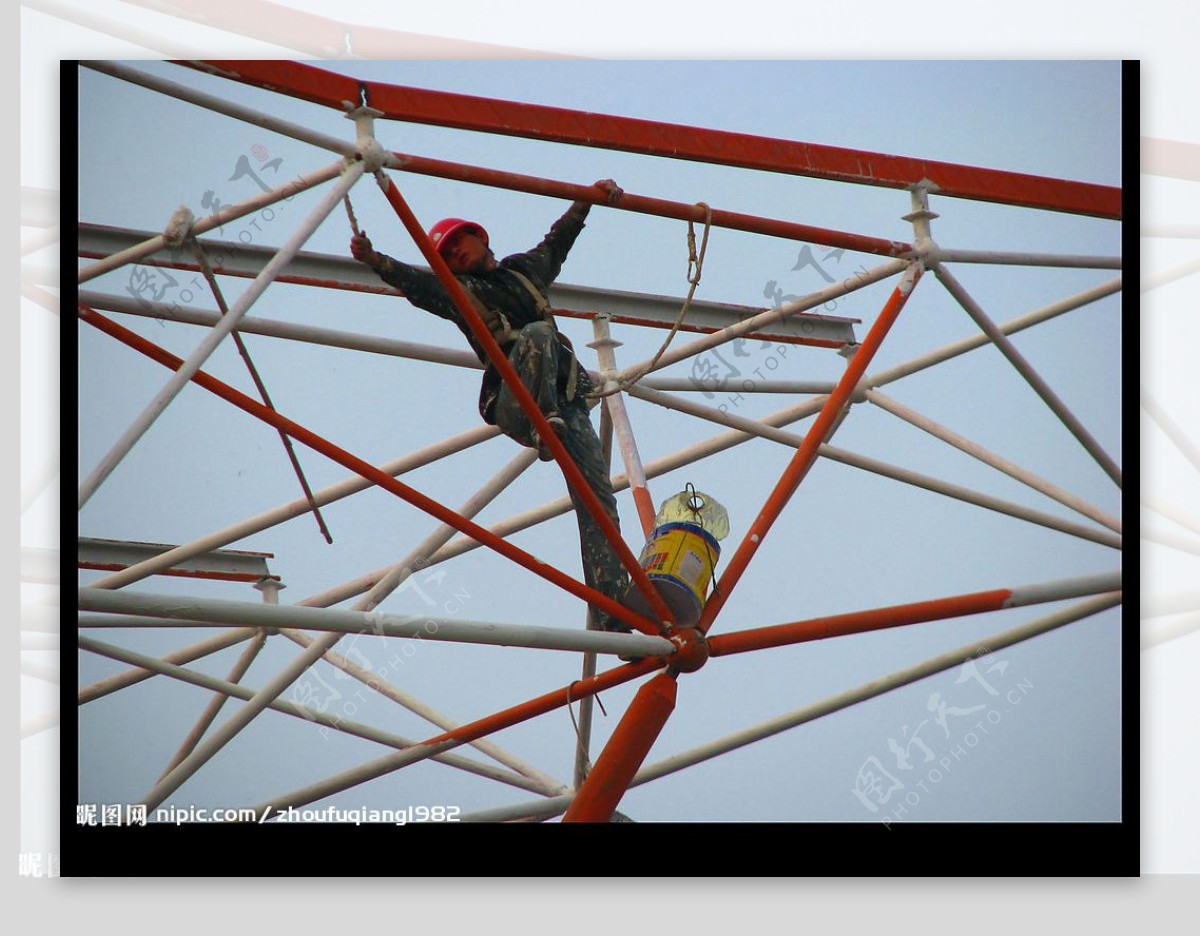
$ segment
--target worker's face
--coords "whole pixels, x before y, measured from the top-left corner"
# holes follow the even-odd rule
[[[485,241],[476,233],[468,228],[457,232],[440,245],[440,251],[451,271],[456,274],[476,273],[489,270],[495,267],[495,260]]]

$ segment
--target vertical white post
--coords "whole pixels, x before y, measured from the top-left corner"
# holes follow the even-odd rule
[[[632,432],[622,393],[619,389],[614,349],[622,343],[611,338],[608,314],[599,314],[592,320],[596,340],[587,346],[596,349],[602,381],[602,391],[609,393],[604,399],[618,443],[645,536],[649,537],[654,527],[655,512],[648,490],[645,472]]]

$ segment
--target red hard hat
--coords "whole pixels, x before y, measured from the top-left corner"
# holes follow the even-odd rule
[[[435,247],[441,252],[441,244],[461,230],[470,230],[480,236],[486,247],[489,242],[486,230],[477,223],[457,218],[444,218],[430,228],[428,235]]]

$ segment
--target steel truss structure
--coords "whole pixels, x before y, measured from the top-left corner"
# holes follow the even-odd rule
[[[322,170],[191,223],[183,235],[192,239],[311,187],[324,194],[282,247],[246,249],[214,269],[221,276],[250,278],[250,286],[228,307],[216,290],[218,310],[157,304],[91,289],[88,282],[128,264],[205,272],[169,235],[89,224],[80,225],[80,327],[95,328],[165,367],[162,389],[80,484],[81,509],[189,382],[350,471],[349,479],[100,577],[78,591],[80,650],[129,664],[130,670],[79,690],[81,707],[159,674],[212,691],[213,701],[157,782],[129,801],[159,808],[268,708],[380,744],[388,753],[269,799],[275,810],[308,805],[428,759],[536,794],[535,801],[466,813],[469,819],[608,821],[627,790],[964,663],[979,645],[957,647],[924,662],[652,764],[645,762],[674,709],[677,683],[718,658],[824,639],[1073,599],[1080,601],[996,634],[985,643],[992,652],[1096,614],[1121,603],[1121,570],[742,629],[721,631],[722,611],[819,457],[1114,549],[1122,547],[1120,519],[905,406],[885,393],[886,385],[992,343],[1119,490],[1121,467],[1011,341],[1012,334],[1120,292],[1120,276],[1005,323],[997,323],[953,274],[957,264],[978,264],[1120,270],[1120,257],[947,249],[934,239],[930,198],[974,200],[1120,221],[1121,191],[1112,187],[354,80],[304,63],[185,62],[208,73],[342,111],[354,120],[356,139],[337,139],[122,65],[89,62],[90,68],[331,151],[338,159]],[[432,244],[389,170],[595,203],[596,205],[876,255],[878,263],[863,276],[763,310],[699,301],[681,336],[654,366],[658,371],[744,337],[843,352],[847,364],[837,381],[766,380],[756,390],[806,396],[770,417],[754,419],[681,397],[689,382],[653,373],[628,388],[621,383],[649,362],[618,367],[611,328],[667,327],[676,308],[673,299],[560,285],[551,294],[557,312],[592,320],[596,342],[595,377],[605,391],[601,424],[625,463],[613,487],[630,490],[645,534],[654,526],[650,480],[751,439],[771,440],[793,452],[765,502],[723,564],[697,627],[680,629]],[[515,544],[511,536],[570,510],[565,497],[488,528],[472,519],[536,459],[525,449],[456,511],[401,480],[401,476],[498,435],[486,425],[378,466],[205,371],[205,363],[225,339],[240,332],[466,368],[480,367],[469,352],[251,317],[251,305],[275,282],[346,291],[390,292],[352,260],[304,252],[305,242],[365,176],[371,176],[536,427],[654,611],[653,619],[637,615]],[[612,204],[594,187],[388,151],[376,136],[377,122],[396,120],[907,191],[911,241],[903,242],[626,193]],[[372,486],[391,493],[442,524],[399,561],[296,604],[238,602],[151,594],[128,587]],[[385,637],[566,650],[584,655],[580,679],[466,724],[456,724],[337,652],[340,639],[361,632]],[[480,546],[494,551],[526,571],[628,622],[632,635],[438,616],[433,620],[375,611],[424,558],[441,563]],[[835,447],[830,440],[856,405],[868,402],[1065,506],[1080,518],[1073,521]],[[438,732],[416,741],[286,701],[281,695],[321,660],[437,725]],[[894,323],[934,279],[976,323],[979,334],[885,371],[870,370]],[[575,778],[568,784],[487,740],[505,727],[579,703]],[[626,395],[717,425],[729,432],[644,464],[625,404]],[[162,656],[139,653],[90,636],[96,628],[220,628],[214,636]],[[169,318],[208,330],[184,360],[116,321],[110,313]],[[597,693],[646,677],[594,764],[590,765],[591,700]],[[818,313],[824,304],[877,283],[891,283],[891,293],[858,343],[850,320]],[[286,642],[301,648],[290,664],[256,689],[240,682],[265,644]],[[227,679],[213,678],[188,665],[239,643],[246,649]],[[597,655],[619,655],[635,661],[596,671]],[[245,703],[217,726],[215,716],[229,697]],[[225,241],[206,238],[201,243],[213,256],[231,254]],[[489,758],[484,762],[456,752],[467,744]],[[811,418],[803,435],[784,427]],[[358,596],[348,611],[329,607]]]

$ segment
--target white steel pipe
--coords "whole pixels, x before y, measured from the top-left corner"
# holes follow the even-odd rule
[[[815,395],[829,395],[836,385],[832,382],[826,381],[760,380],[753,382],[751,386],[738,387],[738,393],[745,393]],[[677,378],[648,376],[637,382],[637,386],[656,390],[713,393],[702,383],[689,378]]]
[[[108,630],[134,628],[138,629],[161,628],[177,628],[182,626],[178,619],[134,614],[97,613],[80,612],[77,617],[78,628],[86,630],[95,629]],[[210,627],[216,629],[228,629],[227,623],[212,621],[204,622],[191,620],[186,627]],[[258,634],[258,629],[251,629],[252,637]]]
[[[216,652],[253,637],[257,634],[257,629],[249,628],[233,628],[197,643],[165,655],[162,659],[165,663],[182,665]],[[137,668],[104,679],[81,689],[78,694],[78,704],[82,705],[155,676],[154,672],[141,668]]]
[[[822,444],[817,451],[821,457],[857,468],[1023,520],[1119,549],[1122,543],[1120,536],[1070,522],[996,497],[826,444]],[[798,449],[804,437],[730,413],[687,400],[634,386],[630,391],[632,395],[664,407],[677,410]]]
[[[332,347],[438,363],[475,370],[484,369],[479,359],[471,352],[365,334],[245,316],[237,331]],[[127,296],[85,290],[78,293],[79,302],[94,309],[210,327],[220,320],[220,314],[210,310],[138,299]],[[739,389],[746,393],[829,394],[835,385],[831,382],[774,380],[756,381],[752,387]],[[686,378],[661,377],[650,375],[639,380],[638,385],[663,390],[708,392],[702,383]],[[601,375],[588,371],[598,386],[603,383]]]
[[[904,272],[910,266],[910,261],[898,259],[883,264],[867,272],[797,300],[765,311],[726,328],[686,344],[666,351],[653,368],[657,371],[782,320],[790,316],[796,315],[866,287],[893,275]],[[622,370],[621,377],[628,377],[639,373],[650,365],[651,358]]]
[[[80,648],[200,687],[211,690],[223,696],[247,700],[253,698],[254,691],[246,687],[126,649],[81,636]],[[275,699],[267,708],[319,725],[401,750],[411,747],[414,741],[370,726],[323,713],[286,700]],[[436,756],[433,760],[494,780],[536,793],[545,792],[542,786],[518,775],[456,755]]]
[[[938,261],[1025,266],[1043,266],[1092,269],[1122,269],[1123,262],[1121,256],[1048,254],[1031,252],[1012,252],[948,249],[939,246],[936,250],[934,259]]]
[[[655,513],[648,489],[646,476],[617,379],[615,348],[620,343],[611,338],[608,315],[597,315],[593,322],[595,341],[588,346],[596,349],[600,370],[601,388],[607,395],[604,399],[626,470],[626,474],[644,534],[648,539],[654,528]]]
[[[160,775],[160,781],[193,750],[213,723],[228,698],[228,694],[218,690],[213,696],[188,735]],[[226,684],[237,685],[241,680],[265,644],[266,632],[261,630],[258,635],[247,644],[225,680]]]
[[[404,558],[394,565],[375,583],[366,596],[354,606],[354,611],[371,612],[405,580],[409,577],[414,569],[427,563],[429,557],[453,537],[457,530],[447,524],[442,524],[433,531]],[[516,456],[459,508],[458,513],[461,517],[472,519],[527,470],[537,457],[537,453],[530,449],[522,449]],[[314,600],[301,604],[318,605]]]
[[[381,575],[364,598],[355,605],[353,611],[371,612],[416,569],[426,565],[429,557],[457,532],[454,528],[444,524],[438,527],[404,558]],[[457,727],[452,720],[411,696],[389,685],[386,692],[377,675],[366,673],[332,651],[325,656],[332,664],[447,732]],[[532,450],[523,449],[495,476],[461,506],[458,513],[464,517],[473,518],[528,468],[537,456]],[[558,782],[487,740],[481,739],[472,743],[473,747],[499,762],[555,791],[563,787]],[[305,606],[323,606],[328,592],[299,603]],[[283,633],[306,647],[310,638],[289,630]]]
[[[362,165],[355,163],[346,167],[342,176],[256,278],[238,298],[229,311],[192,352],[146,408],[82,484],[79,496],[79,508],[83,507],[94,492],[195,374],[220,343],[236,326],[253,303],[271,283],[277,273],[303,245],[363,173]]]
[[[198,235],[305,191],[339,176],[345,169],[345,162],[336,162],[306,177],[302,176],[281,186],[197,219],[190,230],[193,235]],[[77,274],[77,282],[82,283],[158,252],[166,247],[165,235],[159,234],[119,252],[94,262],[80,269]]]
[[[1006,335],[1011,335],[1065,313],[1097,301],[1120,291],[1122,287],[1122,280],[1118,278],[1013,319],[998,328]],[[868,375],[863,382],[864,387],[880,387],[946,361],[952,358],[988,344],[989,340],[986,335],[980,334],[959,341],[874,375]]]
[[[640,634],[577,631],[572,629],[484,622],[472,622],[421,615],[387,615],[376,612],[358,612],[296,606],[275,606],[253,603],[106,590],[84,587],[79,590],[79,609],[87,611],[141,614],[178,620],[180,627],[204,627],[215,621],[254,627],[303,629],[324,632],[335,637],[346,634],[374,634],[390,637],[631,655],[645,657],[673,654],[674,645],[665,638]]]
[[[146,805],[148,810],[154,810],[216,754],[338,641],[343,636],[335,631],[322,635],[263,687],[169,773],[152,787],[138,802]],[[86,590],[110,599],[126,593],[116,593],[103,590]],[[256,609],[273,609],[277,607],[254,605]]]
[[[273,797],[269,803],[261,805],[262,808],[270,807],[277,811],[284,810],[289,807],[299,807],[350,788],[427,759],[434,758],[464,743],[454,739],[449,739],[433,744],[426,743],[415,746],[349,769],[290,793]]]
[[[93,588],[114,589],[133,583],[193,557],[219,548],[307,513],[311,508],[307,499],[301,498],[176,548],[90,583]],[[501,434],[495,426],[480,426],[382,465],[381,470],[395,476],[407,473]],[[371,487],[372,483],[358,475],[354,475],[314,493],[314,502],[321,507]]]
[[[738,430],[714,437],[647,464],[645,470],[647,478],[651,479],[709,456],[741,444],[759,435]],[[865,379],[864,386],[882,386],[988,344],[987,336],[980,335],[959,341]],[[1122,282],[1119,278],[1006,322],[1001,328],[1007,334],[1015,333],[1120,291]],[[505,520],[489,529],[503,538],[571,510],[570,499],[562,498]],[[765,417],[760,423],[774,427],[784,426],[819,412],[822,401],[818,398]],[[478,544],[469,538],[459,536],[431,558],[431,566],[477,548]],[[629,485],[627,477],[622,475],[613,478],[614,491],[620,491]],[[637,386],[649,386],[645,380]]]
[[[754,434],[741,431],[737,431],[716,436],[646,464],[644,470],[649,480],[755,438]],[[511,517],[488,529],[498,536],[505,537],[572,510],[570,499],[564,497]],[[822,401],[816,400],[791,407],[765,417],[762,422],[771,426],[785,425],[819,412]],[[480,544],[464,535],[455,539],[431,558],[431,566],[477,548]],[[628,488],[629,481],[626,475],[612,477],[614,493]]]
[[[876,390],[868,390],[865,397],[870,402],[899,418],[1056,501],[1118,533],[1122,530],[1121,521],[1096,507],[988,450]]]
[[[566,811],[574,800],[575,792],[545,799],[472,812],[460,816],[460,822],[470,822],[487,823],[550,819]]]
[[[326,661],[368,686],[375,692],[448,732],[458,728],[458,723],[382,678],[378,674],[359,665],[330,649],[323,657]],[[558,794],[566,786],[484,738],[467,743],[483,754],[508,767],[534,784],[536,790],[548,796]],[[291,629],[281,629],[280,633],[302,647],[308,647],[314,640],[305,633]]]
[[[425,361],[476,370],[484,368],[472,352],[351,332],[245,316],[238,327],[238,332],[263,335],[325,346]],[[80,291],[78,297],[81,304],[96,309],[210,327],[218,323],[221,317],[219,313],[203,309],[141,300],[91,291]]]
[[[1013,344],[986,314],[982,308],[949,271],[939,264],[934,269],[938,279],[1046,404],[1119,488],[1121,484],[1121,470],[1095,439],[1016,348]]]
[[[108,75],[263,128],[347,156],[352,156],[356,151],[355,144],[342,139],[311,130],[305,127],[253,109],[120,64],[109,62],[82,62],[83,66]]]
[[[959,648],[926,661],[763,723],[724,737],[706,745],[691,749],[644,768],[636,775],[631,786],[644,783],[780,733],[816,719],[957,666],[977,655],[981,649],[995,652],[1121,604],[1121,594],[1117,593],[1098,596],[1063,610]]]

